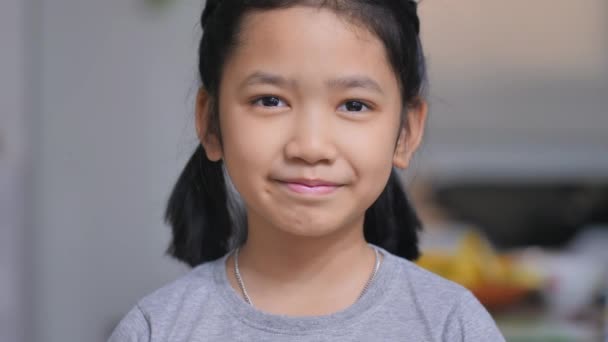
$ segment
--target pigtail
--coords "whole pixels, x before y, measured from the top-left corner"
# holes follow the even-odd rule
[[[201,16],[201,25],[203,29],[207,26],[209,19],[215,11],[216,9],[219,5],[221,1],[222,0],[206,0],[204,9]]]
[[[366,211],[364,223],[364,233],[367,241],[384,248],[391,253],[409,260],[415,260],[421,255],[418,246],[418,231],[422,230],[422,225],[399,179],[397,171],[393,169],[385,188],[374,204]],[[400,34],[393,36],[394,32],[379,30],[380,36],[384,37],[386,46],[394,46],[397,48],[389,49],[390,60],[400,71],[402,83],[408,86],[403,88],[403,98],[409,106],[419,106],[419,97],[424,90],[426,70],[419,36],[420,30],[420,22],[417,12],[417,1],[407,0],[402,2],[396,1],[387,1],[386,6],[391,6],[391,12],[395,14],[396,22],[401,25]],[[407,110],[402,117],[402,124],[407,124]]]
[[[168,249],[167,253],[193,267],[207,261],[215,260],[227,253],[232,232],[232,227],[227,202],[227,195],[225,177],[222,162],[213,162],[208,159],[202,145],[199,145],[183,170],[173,190],[167,205],[165,216],[165,220],[172,227],[173,238]]]
[[[385,249],[391,253],[409,260],[416,260],[420,255],[418,244],[418,232],[422,227],[421,223],[413,207],[409,201],[396,171],[392,169],[387,185],[377,200],[365,213],[364,228],[364,232],[367,242],[377,245]]]

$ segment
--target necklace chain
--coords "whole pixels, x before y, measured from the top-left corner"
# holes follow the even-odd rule
[[[247,291],[240,272],[238,258],[239,252],[239,248],[237,247],[234,252],[234,268],[236,280],[245,300],[249,305],[253,306],[253,303]],[[371,284],[375,278],[378,272],[381,262],[378,249],[376,247],[372,247],[375,253],[375,263],[374,268],[372,273],[368,279],[362,291],[358,297],[357,301],[362,297],[363,297],[368,290]]]
[[[253,307],[253,303],[248,294],[241,276],[239,268],[238,258],[239,252],[239,248],[237,247],[234,253],[234,262],[235,276],[237,280],[238,284],[246,302]]]

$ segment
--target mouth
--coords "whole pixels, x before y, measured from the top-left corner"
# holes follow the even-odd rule
[[[330,194],[334,192],[343,185],[338,183],[324,180],[320,179],[285,179],[281,180],[276,180],[291,192],[299,194],[312,195],[325,195]]]

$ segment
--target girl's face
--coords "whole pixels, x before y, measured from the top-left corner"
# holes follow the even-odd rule
[[[426,112],[425,106],[410,115],[408,131],[400,127],[400,114],[403,106],[397,79],[387,59],[383,44],[376,36],[350,23],[328,10],[303,7],[256,12],[245,19],[238,44],[224,68],[219,94],[220,122],[222,141],[221,147],[216,137],[206,135],[206,117],[209,113],[205,91],[199,93],[197,127],[210,160],[223,158],[230,177],[246,203],[249,221],[300,236],[322,236],[345,228],[362,227],[365,212],[378,197],[386,185],[392,166],[405,167],[420,140]]]

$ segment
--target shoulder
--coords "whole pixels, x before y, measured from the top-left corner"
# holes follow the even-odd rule
[[[407,260],[390,254],[389,258],[395,258],[394,264],[399,268],[397,285],[399,294],[411,297],[411,304],[415,309],[419,318],[426,326],[429,334],[434,336],[435,340],[450,341],[504,341],[493,319],[483,306],[469,290],[458,284],[437,275]]]
[[[179,306],[183,305],[186,299],[190,300],[194,298],[198,300],[203,300],[212,292],[215,285],[214,269],[221,260],[217,260],[211,262],[205,263],[194,268],[182,276],[150,293],[140,300],[137,305],[145,315],[152,315],[160,312],[167,313],[179,309]]]
[[[150,341],[151,328],[143,313],[139,307],[135,306],[124,316],[112,333],[107,342],[116,342],[125,341],[140,342]]]
[[[411,261],[389,254],[388,257],[394,259],[393,263],[398,269],[398,286],[404,290],[408,290],[415,294],[417,298],[425,303],[432,303],[443,304],[439,307],[451,307],[457,303],[460,298],[470,295],[470,291],[458,284],[442,277],[423,268]]]
[[[138,301],[136,305],[124,316],[115,329],[109,341],[137,341],[168,340],[164,334],[168,333],[181,315],[192,316],[190,313],[203,311],[212,297],[216,283],[214,271],[223,260],[219,259],[195,267],[182,276],[147,295]],[[189,324],[184,320],[183,324]]]

